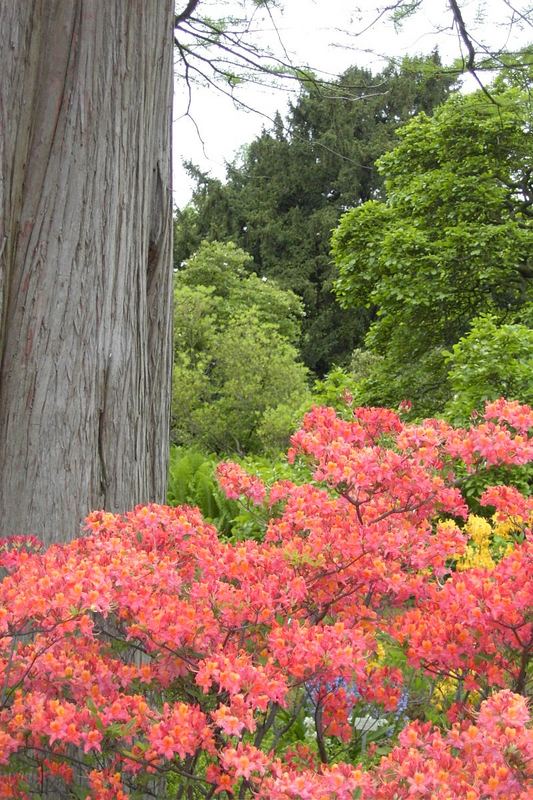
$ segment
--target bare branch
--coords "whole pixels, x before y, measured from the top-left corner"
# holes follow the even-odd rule
[[[466,70],[473,76],[483,92],[494,105],[499,105],[495,99],[486,88],[477,74],[475,65],[476,53],[473,42],[468,32],[458,4],[456,0],[448,0],[460,38],[466,47],[468,54],[468,58],[465,63]]]
[[[174,42],[180,52],[184,66],[184,77],[187,88],[188,97],[186,110],[179,118],[189,117],[194,127],[199,140],[202,146],[204,157],[207,157],[205,142],[202,136],[198,125],[191,112],[192,100],[192,89],[190,75],[190,65],[187,59],[185,52],[175,36]]]
[[[465,64],[466,69],[471,73],[474,69],[476,52],[468,33],[460,9],[456,0],[449,0],[449,4],[460,36],[468,52],[468,58]]]
[[[189,0],[184,10],[179,14],[175,16],[174,25],[176,27],[186,20],[190,18],[199,4],[200,0]]]
[[[533,20],[531,19],[532,11],[527,12],[527,14],[523,14],[520,10],[514,7],[509,0],[503,0],[503,1],[513,13],[516,17],[524,22],[529,26],[533,27]]]

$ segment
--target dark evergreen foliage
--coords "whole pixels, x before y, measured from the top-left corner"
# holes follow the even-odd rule
[[[353,66],[334,85],[324,86],[309,80],[303,81],[300,95],[284,122],[278,114],[272,129],[266,130],[245,149],[240,159],[229,165],[225,184],[188,165],[196,183],[192,204],[176,215],[175,259],[178,265],[192,254],[202,239],[233,241],[252,255],[255,263],[253,269],[261,275],[275,278],[280,285],[297,293],[304,302],[306,315],[300,346],[304,363],[321,376],[335,363],[346,363],[352,350],[361,344],[374,314],[368,309],[341,310],[331,290],[336,275],[330,255],[330,236],[343,212],[370,199],[382,197],[382,179],[374,165],[376,159],[394,145],[396,127],[422,110],[428,113],[448,96],[454,79],[441,66],[437,53],[427,58],[406,58],[400,66],[391,64],[377,75]]]

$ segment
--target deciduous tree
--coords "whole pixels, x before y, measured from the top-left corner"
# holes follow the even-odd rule
[[[532,287],[532,181],[531,104],[527,93],[502,82],[491,88],[492,100],[483,91],[451,97],[430,117],[421,113],[400,130],[400,143],[380,160],[379,167],[385,179],[386,200],[371,200],[345,214],[333,238],[333,252],[341,275],[335,287],[342,304],[348,307],[364,305],[378,312],[366,338],[368,348],[384,357],[367,381],[364,401],[397,405],[402,399],[414,400],[416,413],[427,414],[442,408],[450,393],[446,380],[445,351],[466,334],[474,316],[491,312],[501,323],[520,322],[526,315]]]
[[[249,255],[231,243],[204,242],[193,257],[178,270],[175,281],[175,304],[172,439],[176,444],[197,445],[214,452],[246,454],[264,449],[284,449],[297,421],[298,410],[309,397],[306,368],[300,363],[294,343],[299,337],[303,309],[300,300],[293,292],[279,288],[275,282],[248,271],[253,265]]]

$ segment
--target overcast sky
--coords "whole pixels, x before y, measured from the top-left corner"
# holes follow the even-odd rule
[[[457,32],[449,26],[451,21],[446,0],[426,0],[420,11],[397,31],[390,19],[385,18],[364,30],[376,17],[379,4],[372,0],[284,0],[273,12],[273,21],[266,16],[256,15],[254,39],[285,58],[284,50],[294,65],[309,65],[316,71],[336,76],[353,64],[378,71],[389,57],[428,53],[437,46],[444,62],[460,56]],[[225,178],[225,162],[231,161],[240,147],[253,139],[264,126],[268,127],[276,109],[284,115],[293,85],[281,90],[242,86],[237,89],[238,96],[259,113],[242,110],[228,97],[211,88],[193,85],[190,117],[184,115],[189,97],[184,82],[176,79],[173,136],[174,186],[174,203],[182,208],[190,198],[192,186],[182,167],[182,161],[187,158],[215,177]],[[478,36],[493,46],[514,49],[532,39],[531,30],[521,33],[515,25],[509,36],[509,26],[502,24],[504,15],[509,12],[509,3],[504,0],[489,0],[484,18],[479,18],[479,0],[468,0],[463,4],[463,14]],[[212,18],[230,15],[243,16],[243,1],[204,0],[198,12]],[[525,5],[518,0],[514,6]]]

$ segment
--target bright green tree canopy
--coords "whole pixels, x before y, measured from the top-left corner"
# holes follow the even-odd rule
[[[346,213],[333,237],[333,251],[340,275],[336,285],[341,303],[347,307],[366,306],[377,314],[367,336],[367,346],[384,357],[372,391],[393,404],[406,397],[416,401],[420,413],[437,411],[447,395],[444,352],[466,333],[474,316],[489,312],[502,322],[518,321],[531,295],[533,271],[533,168],[532,107],[529,95],[512,86],[491,90],[495,103],[482,92],[451,97],[430,117],[421,113],[400,130],[400,144],[377,163],[385,179],[386,201],[372,200]]]
[[[272,280],[263,280],[245,269],[250,266],[250,256],[234,245],[206,241],[177,274],[174,294],[175,304],[172,438],[175,443],[200,446],[214,452],[239,454],[283,447],[297,420],[297,412],[308,396],[307,371],[298,360],[298,353],[292,342],[298,338],[302,312],[301,301],[292,292],[281,290]]]
[[[522,324],[500,324],[488,315],[475,319],[468,334],[455,345],[447,358],[448,376],[453,396],[445,408],[446,415],[454,424],[467,422],[473,411],[481,411],[485,403],[501,396],[533,405],[533,330]]]

